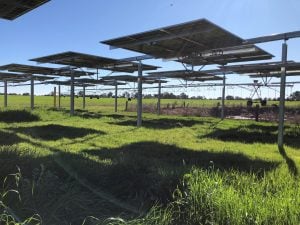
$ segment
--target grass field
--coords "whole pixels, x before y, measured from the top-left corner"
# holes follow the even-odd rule
[[[174,105],[178,107],[182,106],[184,103],[189,107],[216,107],[220,100],[208,100],[186,99],[162,99],[161,102],[162,107],[166,107],[168,105]],[[91,99],[87,97],[86,100],[86,105],[87,109],[98,110],[100,107],[113,109],[113,98],[103,98],[97,99],[95,98]],[[30,107],[30,96],[8,96],[8,106],[12,108],[19,107],[23,108],[26,107]],[[35,105],[38,107],[52,107],[54,104],[54,98],[50,96],[35,96]],[[246,100],[226,100],[226,106],[246,106]],[[61,97],[61,106],[67,109],[70,105],[69,97]],[[293,107],[300,108],[300,101],[286,101],[286,107]],[[128,100],[125,98],[118,98],[118,106],[120,110],[125,110],[125,102]],[[156,106],[157,102],[157,99],[144,99],[143,104]],[[82,97],[78,97],[80,98],[75,98],[75,105],[77,109],[82,109]],[[267,105],[279,105],[279,101],[269,101]],[[137,104],[134,98],[129,104],[128,106]],[[3,104],[3,100],[0,100],[0,106],[4,105]],[[57,103],[58,105],[58,98]]]
[[[159,116],[144,113],[143,128],[135,128],[136,113],[123,112],[113,115],[113,99],[101,99],[101,107],[97,106],[97,99],[87,100],[87,110],[76,110],[76,116],[70,117],[67,110],[57,110],[49,108],[53,100],[51,97],[37,97],[36,102],[39,107],[32,112],[21,109],[29,103],[29,97],[18,96],[14,98],[10,96],[9,109],[0,111],[0,179],[3,180],[9,174],[14,174],[5,180],[0,197],[0,207],[3,212],[0,217],[1,224],[16,224],[15,220],[24,221],[27,217],[33,220],[27,224],[166,224],[300,224],[300,184],[298,172],[300,163],[300,124],[287,124],[284,149],[278,150],[276,143],[277,125],[273,123],[233,120],[220,121],[216,118],[183,117],[175,116]],[[68,106],[68,98],[62,98],[62,106]],[[76,108],[81,108],[81,99],[76,99]],[[125,101],[120,100],[120,108]],[[13,189],[18,192],[6,192]],[[7,216],[13,214],[14,218]]]

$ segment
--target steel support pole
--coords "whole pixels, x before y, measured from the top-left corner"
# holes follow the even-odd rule
[[[115,112],[119,111],[118,110],[118,85],[116,81],[115,83]]]
[[[31,77],[31,105],[30,103],[31,107],[31,110],[35,109],[34,108],[34,79],[35,78]]]
[[[223,81],[222,95],[222,99],[221,112],[221,119],[224,120],[225,116],[225,97],[226,83],[226,79],[225,74],[224,72]]]
[[[278,145],[279,149],[282,149],[283,148],[284,138],[284,124],[285,106],[285,94],[286,76],[286,69],[285,65],[287,61],[287,45],[285,41],[282,45],[282,62],[283,66],[281,68],[281,73],[280,92],[280,98],[279,113],[279,117],[278,136]]]
[[[61,87],[62,86],[58,85],[58,108],[61,108]]]
[[[56,108],[56,87],[54,87],[53,95],[54,99],[54,108]]]
[[[6,109],[7,105],[7,95],[8,97],[7,88],[8,83],[7,80],[4,80],[4,106]]]
[[[158,87],[158,95],[157,110],[157,114],[160,115],[161,113],[161,82],[159,82]]]
[[[137,127],[141,127],[142,125],[142,75],[143,77],[142,70],[142,65],[141,60],[138,64],[138,94],[137,111]]]
[[[73,116],[74,114],[74,75],[72,70],[71,75],[71,83],[70,98],[70,115]]]
[[[83,86],[83,109],[87,108],[86,107],[86,95],[85,94],[86,90],[86,86]]]

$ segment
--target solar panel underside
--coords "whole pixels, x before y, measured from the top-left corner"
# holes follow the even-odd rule
[[[73,66],[81,68],[83,67],[95,69],[104,69],[112,71],[121,72],[127,72],[132,73],[138,70],[138,64],[136,63],[126,61],[122,61],[115,59],[86,54],[74,52],[66,52],[62,53],[31,59],[31,61],[35,61],[41,63],[52,63],[64,65]],[[143,64],[143,70],[156,70],[158,67]]]
[[[0,0],[0,18],[1,18],[9,20],[13,20],[22,15],[48,2],[50,0]]]
[[[71,76],[72,73],[75,77],[86,76],[90,76],[95,74],[91,72],[90,72],[74,70],[71,70],[67,68],[53,68],[47,67],[35,66],[19,64],[7,64],[9,65],[0,66],[0,70],[6,70],[11,72],[15,72],[33,74],[47,75],[64,76]]]
[[[190,22],[157,29],[141,33],[130,35],[123,37],[100,42],[115,47],[122,48],[154,56],[156,58],[173,59],[195,65],[200,65],[207,64],[207,61],[210,61],[210,64],[215,64],[214,59],[216,63],[225,64],[223,63],[273,58],[272,55],[254,45],[248,45],[246,46],[255,48],[255,51],[251,52],[245,52],[239,56],[235,54],[231,54],[224,56],[221,53],[223,48],[238,46],[242,45],[244,41],[243,39],[233,34],[205,19],[202,19]],[[205,56],[201,53],[213,50],[211,54],[212,58]],[[208,60],[202,60],[208,58],[211,60]]]
[[[169,71],[157,72],[149,73],[149,76],[152,77],[168,78],[175,79],[182,79],[192,81],[206,81],[223,80],[223,78],[221,77],[215,76],[213,73],[216,73],[217,70],[211,70],[212,73],[210,73],[209,69],[208,71],[199,71],[181,70],[178,70],[174,71]]]
[[[262,76],[275,74],[273,75],[278,77],[281,72],[282,65],[281,62],[274,62],[270,63],[264,63],[248,64],[238,65],[221,67],[224,69],[228,72],[230,71],[233,73],[251,75],[257,75],[257,76],[261,75]],[[300,63],[296,62],[290,61],[285,66],[287,73],[287,75],[292,75],[297,76],[295,75],[299,74],[300,68]]]

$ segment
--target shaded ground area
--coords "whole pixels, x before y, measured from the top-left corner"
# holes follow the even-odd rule
[[[42,219],[42,224],[54,224],[67,225],[72,224],[77,225],[81,224],[88,217],[92,215],[98,218],[98,223],[102,224],[101,221],[111,217],[117,217],[130,218],[134,216],[125,210],[106,201],[100,198],[84,188],[54,163],[51,156],[42,157],[29,152],[20,153],[18,149],[10,147],[0,148],[0,171],[1,185],[4,178],[9,174],[18,173],[17,166],[20,170],[22,175],[18,177],[19,187],[16,187],[16,181],[14,176],[7,176],[5,190],[16,189],[19,191],[21,199],[19,199],[16,193],[11,193],[5,200],[19,217],[24,218],[28,218],[37,213]],[[95,220],[89,219],[86,224],[94,224]]]
[[[113,194],[118,198],[125,200],[137,205],[149,206],[156,202],[166,203],[172,199],[172,192],[176,187],[181,185],[181,180],[184,174],[189,172],[193,167],[207,169],[234,170],[250,173],[254,173],[260,176],[265,171],[271,170],[277,167],[279,163],[266,161],[257,159],[251,159],[244,155],[227,152],[216,153],[204,151],[195,151],[181,148],[171,145],[166,145],[154,142],[140,142],[113,149],[86,150],[79,154],[61,153],[63,159],[67,161],[72,167],[74,171],[84,177],[88,177],[90,182]]]
[[[83,137],[88,135],[93,134],[103,135],[105,133],[94,129],[82,128],[77,127],[65,126],[54,124],[49,124],[51,125],[46,125],[27,127],[22,127],[13,129],[13,131],[18,132],[20,132],[31,136],[31,137],[40,139],[48,141],[53,140],[58,140],[64,138],[73,139]]]
[[[116,114],[108,114],[101,112],[96,112],[87,110],[77,109],[74,112],[74,116],[83,117],[81,118],[90,119],[99,119],[107,117],[107,118],[118,119],[132,118],[133,119],[137,117],[135,116],[126,115]],[[71,112],[68,110],[64,109],[50,108],[49,110],[53,111],[62,112],[66,114],[68,114]]]
[[[22,139],[15,134],[13,133],[2,130],[0,130],[0,145],[11,145],[16,144],[23,141]]]
[[[0,111],[0,122],[10,123],[21,122],[31,122],[38,121],[40,120],[39,116],[32,113],[28,111],[24,110],[11,110],[7,111]]]
[[[236,128],[226,129],[214,128],[211,132],[206,135],[199,137],[202,138],[209,138],[218,139],[224,141],[231,141],[245,143],[249,144],[254,143],[258,143],[277,144],[277,134],[278,126],[267,126],[251,124],[252,125],[242,125]],[[294,125],[296,126],[290,126],[286,127],[285,134],[285,144],[296,148],[300,148],[300,126]]]
[[[202,121],[190,119],[181,119],[177,118],[172,119],[168,118],[162,118],[160,119],[144,119],[142,123],[142,126],[146,128],[155,129],[168,129],[184,127],[191,127],[197,124],[198,125],[204,124],[204,122]],[[137,122],[137,120],[135,119],[127,119],[129,120],[125,120],[114,122],[109,123],[111,124],[125,126],[136,126]]]

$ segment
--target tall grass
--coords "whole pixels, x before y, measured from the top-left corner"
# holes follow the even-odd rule
[[[128,224],[132,225],[143,224],[164,224],[168,225],[179,224],[191,225],[202,224],[236,225],[247,224],[259,225],[268,224],[280,225],[285,224],[295,225],[300,223],[300,195],[299,182],[291,177],[275,172],[271,173],[259,178],[254,174],[247,175],[233,171],[223,172],[212,170],[201,170],[195,169],[190,173],[185,175],[184,180],[184,188],[174,190],[174,200],[165,208],[154,207],[146,217],[130,221],[125,223],[117,221],[111,224]]]

